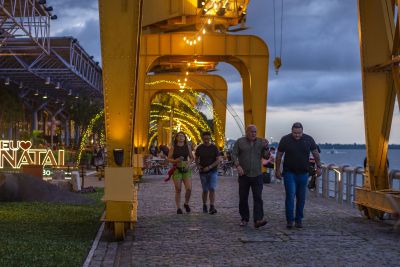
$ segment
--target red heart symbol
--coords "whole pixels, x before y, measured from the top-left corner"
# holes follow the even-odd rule
[[[29,141],[20,141],[20,148],[24,149],[22,150],[26,150],[30,149],[30,148],[32,145],[33,144]]]

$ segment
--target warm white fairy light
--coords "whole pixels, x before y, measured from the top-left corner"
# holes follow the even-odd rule
[[[193,90],[194,89],[189,86],[185,86],[187,85],[185,83],[184,89],[188,90],[190,94],[192,94],[198,98],[207,108],[213,115],[213,119],[216,127],[215,131],[220,133],[219,137],[221,138],[220,142],[224,142],[224,138],[225,138],[222,128],[221,119],[220,121],[219,115],[213,108],[206,98],[199,93]],[[183,86],[179,78],[179,82],[175,81],[165,80],[159,80],[152,82],[147,83],[145,84],[150,86],[164,83],[170,84],[173,84],[178,85],[181,90]],[[175,93],[175,95],[179,99],[183,99],[177,95]],[[190,104],[185,101],[184,105],[188,105]]]

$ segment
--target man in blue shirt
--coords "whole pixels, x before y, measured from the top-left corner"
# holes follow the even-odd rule
[[[310,151],[313,155],[317,166],[316,172],[317,176],[321,176],[321,167],[320,156],[318,152],[317,145],[312,137],[303,133],[303,126],[299,121],[293,124],[291,133],[282,137],[279,144],[275,164],[275,178],[282,179],[281,164],[283,155],[285,154],[283,166],[283,175],[286,194],[285,207],[286,212],[287,228],[292,229],[295,221],[295,227],[299,228],[303,227],[302,223],[304,206],[306,197],[307,185],[309,174],[309,161]],[[294,218],[294,200],[296,196],[296,213]]]

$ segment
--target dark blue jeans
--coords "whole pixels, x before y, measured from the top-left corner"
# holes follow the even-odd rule
[[[239,199],[240,197],[239,204],[239,212],[241,216],[242,220],[249,222],[249,216],[250,218],[249,211],[248,198],[250,189],[251,187],[253,197],[253,201],[254,205],[253,210],[253,216],[254,222],[259,221],[257,220],[262,220],[264,216],[263,207],[262,193],[263,187],[263,180],[262,175],[255,177],[248,177],[244,175],[239,177]]]
[[[285,206],[286,214],[286,218],[287,222],[291,222],[295,221],[297,222],[301,222],[303,218],[303,212],[305,204],[307,188],[308,177],[308,173],[302,173],[298,174],[291,172],[284,172],[283,175],[286,194]],[[296,197],[296,212],[294,218],[294,201]]]

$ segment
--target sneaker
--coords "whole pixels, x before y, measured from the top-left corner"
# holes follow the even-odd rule
[[[292,229],[293,227],[293,222],[287,222],[286,228],[288,229]]]
[[[239,225],[242,227],[247,226],[248,222],[249,221],[243,220],[242,219]]]
[[[178,208],[177,210],[177,214],[183,214],[183,212],[181,208]]]
[[[255,228],[259,228],[266,225],[267,223],[267,221],[265,220],[259,220],[255,222],[254,225]]]
[[[192,212],[191,211],[191,210],[188,204],[184,204],[185,211],[188,213]]]
[[[214,206],[210,206],[210,209],[209,214],[212,215],[217,213],[217,211]]]
[[[206,204],[203,204],[203,213],[208,213],[208,209]]]
[[[299,222],[295,222],[295,227],[298,228],[303,228],[302,222],[300,220]]]

